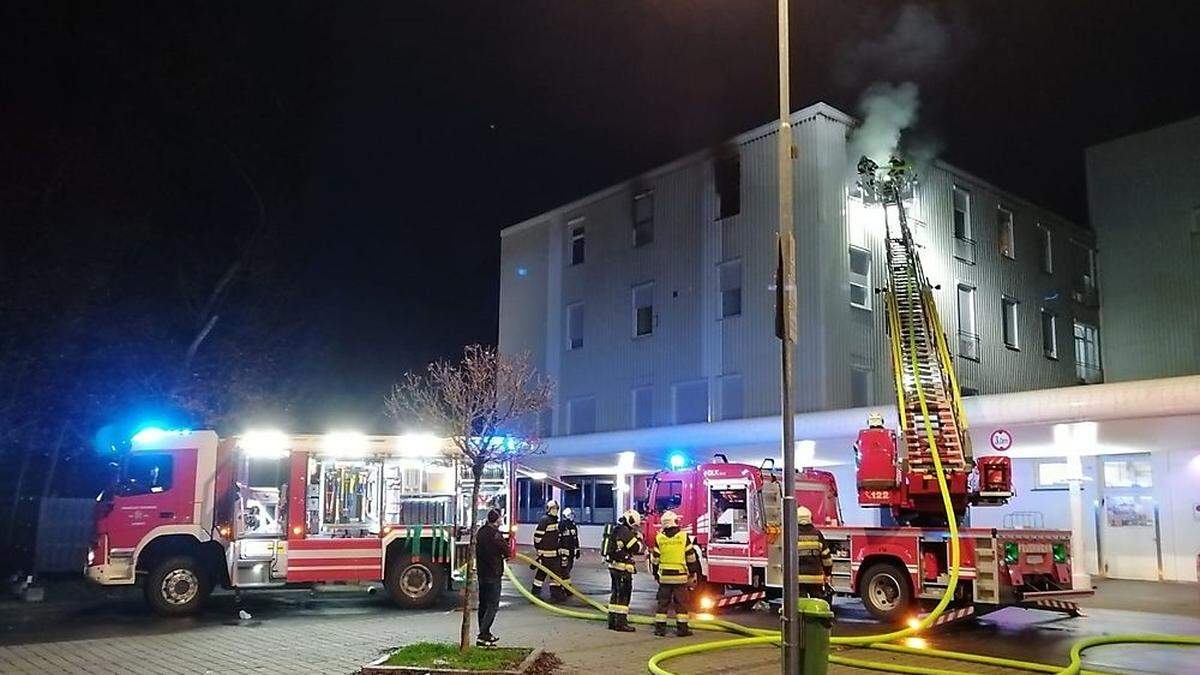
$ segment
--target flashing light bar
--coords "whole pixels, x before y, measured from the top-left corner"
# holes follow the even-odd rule
[[[191,429],[180,429],[168,430],[157,427],[147,427],[140,430],[131,437],[131,444],[139,446],[144,446],[160,442],[165,438],[185,436],[191,433]]]

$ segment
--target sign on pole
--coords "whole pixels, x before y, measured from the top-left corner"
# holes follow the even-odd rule
[[[1004,452],[1008,450],[1012,447],[1013,441],[1011,433],[1004,429],[996,429],[990,436],[990,443],[993,449],[1000,452]]]

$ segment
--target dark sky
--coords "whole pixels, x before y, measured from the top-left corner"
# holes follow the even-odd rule
[[[316,326],[325,349],[310,373],[321,381],[321,394],[306,403],[311,427],[345,411],[370,418],[390,380],[434,357],[453,355],[466,343],[496,340],[498,231],[502,227],[770,120],[777,105],[774,0],[571,0],[474,2],[391,0],[382,2],[209,2],[29,4],[4,10],[0,92],[5,136],[39,140],[52,127],[56,138],[85,138],[87,147],[105,147],[87,159],[97,176],[119,183],[123,208],[137,208],[164,170],[185,184],[168,225],[186,236],[245,219],[252,206],[222,147],[235,152],[291,209],[276,261],[303,298],[301,320]],[[911,80],[921,86],[921,116],[913,137],[936,143],[944,159],[1081,221],[1086,219],[1082,150],[1090,144],[1200,113],[1200,3],[1081,0],[981,0],[915,3],[903,24],[900,3],[857,0],[793,1],[793,107],[822,99],[853,113],[860,93],[873,82]],[[10,152],[1,162],[36,162],[37,140]],[[177,134],[201,141],[161,142]]]

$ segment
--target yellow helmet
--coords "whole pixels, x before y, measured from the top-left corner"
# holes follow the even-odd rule
[[[675,512],[668,510],[663,513],[660,518],[660,524],[664,527],[669,527],[678,526],[679,518]]]
[[[813,521],[811,511],[806,507],[800,505],[797,509],[797,523],[800,525],[811,525]]]

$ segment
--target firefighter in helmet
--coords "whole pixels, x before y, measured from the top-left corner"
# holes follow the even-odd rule
[[[543,567],[555,573],[560,575],[559,558],[560,539],[559,526],[559,504],[554,500],[548,500],[545,506],[546,513],[539,521],[533,535],[533,541],[537,561],[542,567],[534,567],[535,572],[532,584],[534,594],[540,597],[542,588],[545,584],[547,579],[547,573]],[[551,578],[550,583],[553,595],[560,593],[558,582]]]
[[[832,557],[821,532],[814,526],[811,510],[801,505],[797,510],[798,535],[797,539],[798,553],[798,579],[800,595],[813,598],[826,598],[828,594],[826,590],[827,579],[832,575]]]
[[[634,632],[635,630],[628,622],[629,603],[631,598],[633,576],[636,572],[633,556],[645,553],[645,546],[639,529],[640,513],[630,508],[618,520],[605,539],[603,553],[609,567],[611,591],[608,607],[608,629],[621,632]]]
[[[692,537],[679,527],[679,518],[674,512],[667,510],[660,518],[661,529],[650,552],[651,569],[659,586],[656,598],[655,636],[667,635],[667,620],[670,614],[675,614],[678,636],[687,636],[693,634],[688,625],[691,617],[690,587],[698,580],[701,570],[697,546]]]
[[[561,510],[559,521],[559,574],[564,581],[570,581],[570,575],[576,560],[580,557],[580,551],[577,527],[573,519],[573,512],[571,508],[567,507]],[[552,586],[552,591],[557,599],[566,600],[567,591],[556,586]]]

